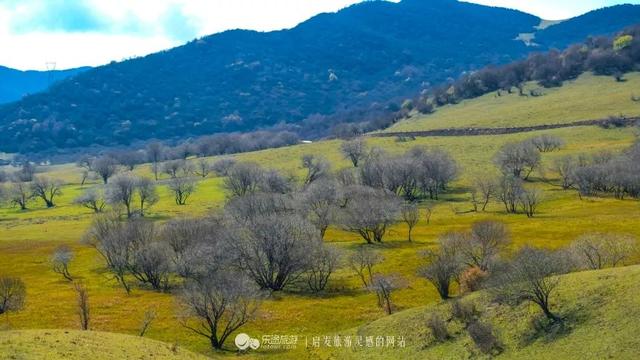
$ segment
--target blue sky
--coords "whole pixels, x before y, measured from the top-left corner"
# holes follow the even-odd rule
[[[289,28],[318,13],[336,11],[361,0],[0,0],[0,65],[23,69],[45,69],[46,63],[55,62],[59,69],[87,65],[98,65],[135,56],[139,56],[175,46],[197,37],[235,28],[242,28],[264,31]],[[615,1],[601,0],[467,0],[476,3],[520,9],[547,19],[563,19],[578,15],[593,9],[621,3],[640,3],[640,0]]]

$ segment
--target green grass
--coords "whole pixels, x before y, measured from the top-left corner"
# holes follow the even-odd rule
[[[538,97],[522,97],[516,93],[499,96],[494,92],[478,98],[463,101],[459,104],[446,106],[437,109],[435,113],[428,115],[415,115],[410,119],[399,122],[385,131],[396,132],[471,127],[513,127],[552,124],[562,124],[576,121],[598,119],[621,115],[632,116],[640,116],[640,102],[631,101],[631,95],[640,95],[640,73],[630,73],[625,76],[626,82],[617,82],[611,77],[602,77],[586,74],[573,81],[566,82],[562,87],[542,90],[545,95]],[[528,84],[528,88],[536,88],[536,84]]]
[[[429,146],[447,150],[460,163],[461,177],[436,206],[430,224],[422,220],[413,233],[415,241],[408,244],[406,229],[401,223],[393,227],[384,244],[375,246],[386,258],[377,270],[383,273],[396,273],[406,278],[409,286],[395,294],[394,301],[401,311],[439,303],[435,288],[415,275],[423,261],[417,253],[434,246],[439,235],[449,231],[465,229],[478,220],[493,219],[505,222],[511,229],[514,250],[524,244],[555,248],[564,246],[585,232],[620,232],[640,236],[640,202],[632,200],[619,201],[611,198],[579,199],[575,191],[565,191],[540,180],[544,176],[553,184],[558,176],[548,169],[554,158],[565,155],[606,150],[619,151],[629,146],[637,138],[634,130],[629,128],[607,130],[596,127],[577,127],[527,133],[492,136],[419,138],[415,141],[399,142],[391,138],[368,138],[369,146],[379,146],[392,153],[400,153],[414,146]],[[27,287],[27,300],[25,309],[9,317],[9,329],[78,329],[75,296],[72,286],[50,270],[49,257],[57,245],[69,245],[77,252],[70,273],[87,283],[92,309],[92,329],[135,335],[148,308],[157,309],[158,317],[149,330],[148,337],[207,355],[231,355],[211,352],[207,340],[182,328],[176,318],[179,308],[173,295],[136,288],[129,297],[104,270],[104,263],[93,249],[80,245],[79,240],[94,216],[89,210],[75,206],[70,203],[84,189],[79,185],[80,171],[73,163],[44,168],[46,175],[67,181],[55,208],[47,209],[38,201],[31,201],[29,210],[24,212],[14,208],[0,208],[0,274],[22,277]],[[257,318],[241,330],[251,335],[286,334],[307,337],[324,335],[358,327],[386,317],[384,312],[375,306],[375,296],[361,289],[355,275],[344,267],[333,276],[326,294],[314,295],[298,292],[278,293],[265,302]],[[494,154],[503,144],[543,133],[554,134],[565,139],[567,146],[561,151],[543,155],[544,169],[536,173],[532,185],[545,189],[545,200],[536,219],[528,219],[523,215],[506,215],[500,204],[492,203],[486,213],[470,213],[469,186],[475,175],[497,172],[491,162]],[[164,184],[165,178],[160,182],[160,201],[148,212],[150,218],[161,222],[177,216],[198,216],[220,208],[225,198],[221,178],[212,177],[200,181],[196,192],[186,206],[177,206]],[[251,161],[301,177],[300,159],[304,153],[323,155],[338,169],[350,165],[339,153],[340,141],[325,141],[317,143],[236,155],[240,161]],[[349,252],[364,243],[356,235],[330,228],[326,240]],[[261,358],[302,358],[315,356],[302,350],[292,353],[261,350],[254,355]],[[150,165],[143,165],[135,169],[136,174],[151,177]],[[591,81],[598,92],[600,84],[590,76],[577,81]],[[487,104],[486,108],[498,113],[501,104]],[[617,84],[603,78],[603,87]],[[553,92],[572,91],[570,85]],[[100,186],[96,180],[84,186]],[[554,100],[551,94],[538,99]],[[622,86],[632,83],[635,73]]]
[[[82,360],[89,359],[100,360],[123,359],[163,359],[190,360],[207,359],[205,357],[176,346],[144,338],[120,334],[88,331],[52,330],[24,330],[20,331],[0,331],[0,353],[3,359],[56,360],[60,359],[71,360]]]
[[[570,274],[561,277],[558,293],[552,299],[552,309],[566,319],[565,330],[554,336],[545,333],[534,335],[530,325],[531,321],[542,316],[536,305],[526,304],[513,308],[492,303],[488,294],[478,293],[469,296],[463,300],[473,302],[481,313],[480,320],[493,326],[505,350],[499,359],[630,359],[637,359],[640,340],[637,335],[640,330],[640,324],[637,320],[640,316],[640,266],[627,267]],[[451,320],[449,303],[440,303],[429,306],[416,308],[395,314],[363,326],[342,333],[342,335],[362,336],[393,335],[405,337],[406,347],[390,349],[381,348],[333,351],[333,357],[344,359],[450,359],[489,358],[478,351],[462,325],[457,320]],[[436,343],[426,325],[426,320],[433,313],[438,313],[445,320],[452,339],[443,343]],[[319,354],[326,355],[327,349],[318,349]]]

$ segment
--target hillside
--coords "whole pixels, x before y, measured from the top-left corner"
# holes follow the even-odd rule
[[[640,117],[640,102],[631,100],[640,93],[640,73],[630,73],[625,76],[626,82],[617,82],[614,78],[584,74],[575,80],[567,82],[561,87],[557,88],[544,89],[533,83],[526,84],[528,89],[537,89],[543,96],[520,96],[516,93],[510,94],[503,91],[499,97],[495,91],[475,99],[465,100],[455,105],[449,105],[439,108],[431,115],[414,114],[411,118],[402,121],[385,130],[385,132],[399,132],[471,127],[486,128],[517,127],[524,126],[571,123],[576,121],[602,119],[614,116]]]
[[[93,359],[97,360],[126,359],[165,359],[188,360],[203,360],[207,357],[193,353],[178,346],[148,339],[121,334],[91,331],[63,330],[22,330],[20,331],[0,331],[0,354],[5,359],[56,360],[76,360]]]
[[[537,47],[529,47],[515,39],[518,34],[531,32],[540,22],[539,18],[520,12],[448,0],[429,1],[405,0],[399,3],[365,2],[332,14],[321,14],[292,29],[267,33],[236,30],[202,38],[177,48],[144,57],[100,67],[58,84],[46,93],[30,96],[16,103],[0,107],[0,151],[27,152],[98,145],[124,145],[151,138],[182,139],[192,136],[219,132],[246,131],[279,125],[313,138],[327,135],[334,124],[346,121],[362,121],[395,108],[404,97],[416,95],[424,86],[441,82],[466,70],[479,68],[488,64],[506,63],[532,52],[548,49],[559,35],[552,35]],[[615,7],[599,11],[591,16],[606,22],[570,20],[537,32],[538,36],[557,27],[576,27],[575,35],[610,33],[613,21],[619,30],[635,18],[638,6],[624,12],[629,16],[619,17],[609,15],[618,11]]]
[[[90,68],[81,68],[58,71],[22,71],[0,66],[0,104],[2,104],[20,100],[22,97],[44,91],[53,83],[64,80]]]
[[[481,321],[493,324],[506,350],[496,359],[561,359],[565,360],[598,359],[636,359],[640,341],[636,335],[640,329],[637,319],[640,314],[640,266],[628,267],[563,275],[560,280],[561,288],[553,304],[567,319],[567,332],[555,336],[531,338],[530,321],[539,315],[533,306],[520,306],[514,311],[490,302],[485,294],[474,294],[466,299],[475,303],[482,312]],[[447,303],[408,310],[354,329],[344,334],[404,334],[407,346],[403,349],[366,349],[352,352],[337,351],[332,354],[342,359],[384,359],[393,358],[434,360],[439,359],[492,358],[482,355],[475,349],[472,341],[459,324],[454,321],[448,322],[454,339],[441,344],[435,343],[425,324],[430,313],[438,313],[446,319],[450,316],[450,307]]]

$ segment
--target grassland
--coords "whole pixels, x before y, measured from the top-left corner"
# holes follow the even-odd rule
[[[635,130],[629,128],[608,130],[595,127],[576,127],[526,133],[493,136],[424,138],[401,143],[391,138],[372,138],[367,141],[370,146],[379,146],[392,153],[400,153],[414,146],[427,146],[445,149],[458,161],[462,174],[446,196],[435,205],[431,222],[427,224],[424,217],[413,233],[414,243],[407,242],[406,227],[400,224],[392,228],[386,243],[376,246],[386,258],[377,271],[400,274],[407,279],[409,286],[395,294],[394,301],[400,311],[439,304],[435,289],[417,276],[416,271],[424,262],[417,253],[433,246],[440,234],[469,227],[475,220],[496,219],[508,224],[512,233],[514,250],[524,244],[555,248],[564,246],[585,232],[606,231],[629,233],[640,237],[640,204],[633,200],[620,201],[610,198],[592,198],[580,200],[574,191],[564,191],[554,185],[556,175],[548,169],[554,158],[565,155],[606,150],[618,151],[629,146],[636,138]],[[229,353],[212,353],[206,340],[182,328],[176,319],[179,309],[173,295],[136,288],[129,297],[104,270],[104,264],[94,250],[81,245],[79,240],[94,216],[89,210],[72,205],[72,199],[82,191],[79,168],[69,164],[43,168],[49,176],[67,181],[55,208],[47,209],[35,200],[27,211],[10,208],[0,208],[0,273],[21,277],[28,286],[27,302],[24,310],[0,320],[0,324],[12,329],[71,329],[78,328],[73,287],[50,270],[49,257],[57,245],[70,245],[77,253],[71,265],[71,273],[88,285],[92,310],[92,330],[136,335],[146,310],[156,309],[158,316],[147,336],[210,356],[225,356]],[[358,281],[351,271],[343,268],[333,276],[326,294],[314,295],[297,291],[276,294],[265,303],[257,319],[241,330],[251,335],[284,334],[306,337],[324,335],[359,327],[386,317],[384,312],[375,306],[375,295],[360,289]],[[528,219],[523,215],[507,215],[499,204],[492,204],[486,213],[470,213],[469,186],[474,175],[495,172],[491,159],[502,144],[544,133],[553,134],[565,139],[567,146],[561,151],[544,155],[544,169],[535,173],[532,185],[545,189],[545,200],[536,219]],[[322,155],[331,161],[335,169],[349,166],[339,153],[339,140],[314,143],[237,155],[238,160],[249,161],[301,176],[300,157],[308,153]],[[159,222],[178,216],[197,216],[221,208],[225,198],[221,178],[213,177],[200,181],[198,189],[186,206],[176,206],[161,179],[161,198],[148,215]],[[450,111],[461,112],[459,119],[496,119],[498,114],[507,115],[503,105],[486,96],[474,106],[458,105],[464,110],[441,109],[434,116]],[[331,228],[326,239],[348,252],[363,245],[363,241],[352,234]],[[307,358],[328,357],[323,354],[301,350],[296,352],[259,351],[250,356],[273,358]],[[583,96],[593,84],[593,93],[616,84],[605,79],[602,85],[592,77],[585,77],[563,88],[551,90],[559,95],[584,81]],[[551,111],[533,114],[527,121],[545,123],[564,118]],[[141,175],[151,176],[149,164],[134,170]],[[640,80],[640,75],[632,74],[623,86]],[[421,126],[409,119],[406,124],[424,129],[427,119]],[[540,101],[556,99],[550,94],[533,100]],[[95,181],[83,187],[97,186]],[[473,123],[459,126],[479,126]],[[538,107],[548,108],[543,102]],[[490,103],[483,108],[482,101]]]
[[[573,81],[566,82],[561,88],[541,89],[534,83],[527,84],[528,89],[538,88],[545,95],[536,97],[528,96],[519,96],[517,92],[510,94],[503,92],[501,97],[494,92],[475,99],[465,100],[458,104],[445,106],[430,115],[415,115],[412,119],[397,123],[386,131],[395,132],[429,130],[449,128],[482,127],[494,128],[554,124],[564,124],[577,121],[607,118],[611,116],[640,116],[640,102],[634,102],[631,97],[640,95],[640,73],[631,73],[625,76],[626,82],[617,82],[611,77],[603,77],[585,74]]]
[[[20,331],[6,331],[0,332],[0,353],[3,359],[57,360],[61,359],[70,360],[82,360],[89,359],[100,360],[123,359],[138,359],[143,360],[156,359],[197,360],[206,358],[206,357],[172,345],[144,338],[112,333],[75,331],[69,330],[24,330]]]

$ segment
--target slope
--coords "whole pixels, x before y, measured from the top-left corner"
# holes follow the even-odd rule
[[[46,90],[52,83],[64,80],[88,69],[87,67],[57,71],[22,71],[0,66],[0,104],[6,103],[19,100],[24,96],[40,92]]]

